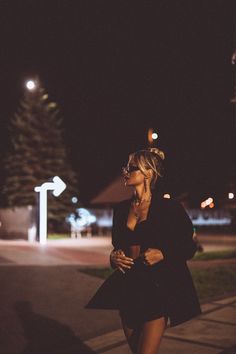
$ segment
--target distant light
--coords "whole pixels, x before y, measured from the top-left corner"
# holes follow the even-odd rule
[[[152,133],[152,139],[155,140],[158,138],[158,134],[156,133]]]
[[[78,202],[78,198],[76,197],[72,197],[71,200],[73,204],[74,202],[74,204]]]
[[[66,219],[66,220],[71,226],[74,230],[81,231],[85,229],[85,228],[89,226],[97,220],[95,215],[92,215],[87,209],[83,208],[79,208],[77,209],[76,210],[76,214],[70,214]]]
[[[213,198],[210,197],[208,198],[204,201],[201,203],[201,208],[206,208],[204,207],[209,206],[211,208],[212,208],[212,204],[214,208]]]
[[[171,198],[170,194],[166,193],[166,195],[165,193],[163,197],[169,199]]]
[[[201,203],[201,207],[203,210],[206,206],[206,202],[205,201]]]
[[[58,105],[54,102],[51,102],[47,105],[51,108],[54,108]]]
[[[34,90],[36,88],[36,84],[33,80],[29,80],[26,82],[26,86],[28,90]]]
[[[214,203],[213,202],[209,204],[210,209],[211,208],[214,208]]]
[[[207,204],[209,204],[213,202],[213,198],[211,198],[209,197],[206,201]]]
[[[233,199],[234,197],[234,193],[230,192],[228,194],[228,199]]]

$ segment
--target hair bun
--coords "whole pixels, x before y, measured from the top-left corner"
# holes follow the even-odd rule
[[[165,155],[163,151],[157,148],[148,148],[149,151],[157,155],[163,160],[165,159]]]

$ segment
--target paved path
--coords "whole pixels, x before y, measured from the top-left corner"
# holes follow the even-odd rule
[[[223,354],[230,353],[236,353],[236,296],[202,305],[203,314],[196,319],[194,319],[176,327],[170,328],[167,329],[162,340],[159,352],[161,354],[202,354],[219,353]],[[109,354],[132,354],[126,342],[122,328],[117,330],[107,333],[101,336],[96,337],[86,341],[85,344],[87,345],[98,353]]]
[[[109,266],[109,254],[113,248],[109,237],[94,237],[88,239],[84,238],[76,240],[67,239],[57,240],[49,240],[46,245],[41,245],[38,243],[30,243],[24,240],[6,241],[0,240],[0,265],[12,265],[16,264],[21,265],[37,265],[41,266],[60,265],[102,266]]]
[[[0,265],[12,265],[16,264],[21,265],[37,265],[42,266],[59,265],[100,266],[109,266],[109,254],[113,248],[111,244],[111,237],[90,237],[92,238],[70,239],[48,240],[47,245],[41,245],[38,243],[33,243],[23,240],[16,240],[12,241],[0,240]],[[213,236],[202,235],[198,238],[204,246],[204,251],[236,249],[236,236]],[[225,263],[231,262],[235,263],[235,260],[222,260],[209,262],[201,261],[190,261],[189,264],[196,267],[202,267],[207,264],[209,265],[215,266],[218,261],[221,266]]]
[[[0,354],[89,354],[94,353],[119,354],[126,354],[130,353],[123,333],[119,316],[117,311],[83,309],[85,304],[98,287],[102,284],[103,280],[80,272],[82,267],[103,267],[109,265],[108,256],[111,249],[110,238],[97,238],[92,239],[51,241],[44,247],[37,244],[31,244],[25,241],[0,241],[0,282],[1,286],[0,297]],[[236,296],[203,305],[204,314],[195,319],[184,324],[167,330],[161,345],[160,354],[177,354],[236,353]],[[210,262],[204,263],[209,266]]]

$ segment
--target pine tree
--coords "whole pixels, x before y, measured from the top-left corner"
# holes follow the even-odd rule
[[[53,221],[63,221],[68,214],[73,211],[73,206],[71,200],[72,197],[78,195],[77,186],[77,177],[70,165],[68,161],[68,155],[63,138],[62,120],[56,103],[49,101],[48,96],[41,84],[38,78],[34,81],[36,87],[30,90],[26,89],[17,111],[14,115],[10,123],[9,129],[11,142],[11,149],[4,160],[5,178],[5,182],[3,188],[3,193],[6,206],[12,207],[19,206],[36,205],[37,194],[34,190],[34,187],[48,181],[57,174],[66,184],[67,188],[57,199],[48,192],[48,220]]]

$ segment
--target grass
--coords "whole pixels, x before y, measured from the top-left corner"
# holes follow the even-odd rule
[[[225,267],[220,267],[200,269],[190,269],[193,279],[200,301],[203,302],[209,301],[211,299],[226,295],[231,292],[236,291],[236,267],[232,266],[223,266]]]
[[[204,252],[195,254],[195,255],[192,260],[208,260],[225,259],[229,259],[236,258],[236,251],[235,249],[233,250],[224,250],[220,251]]]
[[[71,238],[71,236],[67,234],[48,234],[48,239],[58,239]]]

